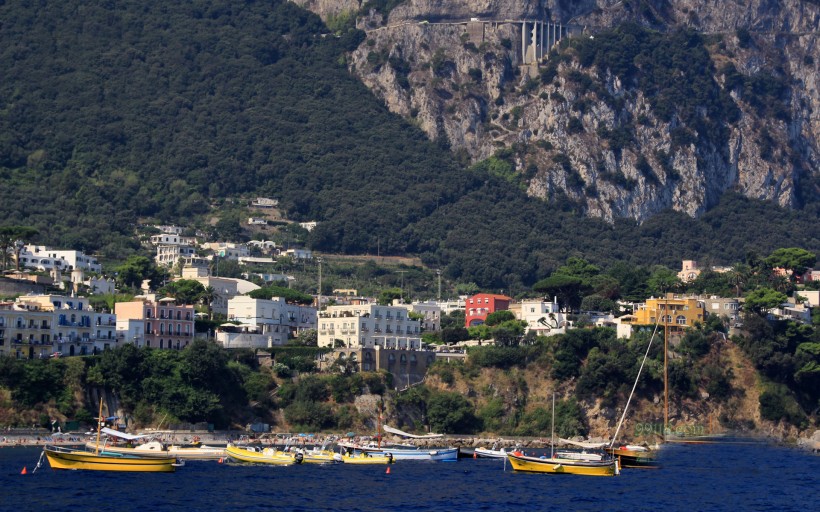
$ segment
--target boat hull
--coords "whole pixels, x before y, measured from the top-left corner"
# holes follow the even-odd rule
[[[203,445],[204,446],[192,447],[182,447],[173,445],[168,448],[167,453],[180,459],[189,460],[218,460],[223,458],[226,456],[226,452],[225,448],[212,447]]]
[[[555,474],[569,474],[591,476],[615,476],[618,472],[615,461],[585,461],[551,458],[542,458],[517,455],[510,453],[508,458],[514,470],[518,471],[529,472]]]
[[[250,450],[229,445],[226,449],[226,454],[236,461],[251,463],[275,465],[289,465],[301,463],[303,459],[301,454],[277,451],[271,448],[266,448],[260,451]]]
[[[375,455],[363,453],[351,455],[342,455],[342,462],[346,464],[389,464],[395,462],[395,458],[381,455]]]
[[[606,450],[609,453],[615,458],[617,458],[621,467],[638,468],[655,468],[659,467],[654,451],[638,451],[621,448],[615,448]]]
[[[176,459],[172,457],[161,458],[153,457],[140,457],[121,455],[101,455],[80,450],[60,449],[56,447],[47,446],[44,451],[50,466],[54,469],[79,470],[113,471],[124,472],[175,472]]]
[[[445,449],[432,449],[428,450],[404,449],[387,449],[379,451],[375,451],[365,450],[371,455],[392,456],[394,460],[398,461],[405,460],[451,461],[458,461],[459,448],[447,448]]]
[[[507,458],[508,452],[505,450],[497,450],[482,448],[477,448],[473,451],[476,457],[485,458],[491,458],[502,459]]]

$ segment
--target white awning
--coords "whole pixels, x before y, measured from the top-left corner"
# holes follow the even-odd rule
[[[385,425],[382,427],[385,432],[409,438],[420,439],[435,438],[439,438],[443,437],[443,434],[437,434],[433,433],[422,435],[417,435],[411,434]]]
[[[599,449],[608,446],[609,444],[608,442],[598,443],[582,442],[572,441],[567,439],[559,438],[561,442],[574,446],[590,449]]]
[[[133,440],[151,437],[150,435],[138,435],[130,434],[122,432],[106,427],[101,429],[102,433],[112,436],[127,440]]]

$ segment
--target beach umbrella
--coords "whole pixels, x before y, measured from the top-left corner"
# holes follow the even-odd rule
[[[356,436],[355,432],[349,432],[346,434],[346,438],[347,437],[351,438]]]

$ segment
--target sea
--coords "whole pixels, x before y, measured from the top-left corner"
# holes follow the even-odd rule
[[[802,511],[817,510],[820,503],[820,456],[794,448],[743,440],[729,443],[692,445],[666,445],[661,452],[659,469],[624,469],[617,478],[517,473],[502,459],[461,459],[456,462],[423,462],[401,461],[389,466],[373,465],[304,465],[285,467],[247,465],[213,461],[189,461],[172,474],[148,474],[51,470],[46,460],[35,470],[42,449],[34,447],[0,448],[0,511],[333,511],[540,511]]]

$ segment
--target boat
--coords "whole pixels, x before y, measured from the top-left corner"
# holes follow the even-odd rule
[[[386,456],[390,456],[397,461],[406,460],[456,461],[457,461],[460,448],[456,447],[423,449],[415,447],[397,447],[389,445],[377,446],[371,444],[363,445],[341,441],[337,444],[344,448],[352,450],[356,453],[366,453],[372,456],[377,455]]]
[[[541,456],[528,456],[516,451],[508,454],[508,459],[515,471],[557,474],[568,474],[592,476],[615,476],[620,472],[616,460],[601,460],[597,461],[560,458],[557,455],[553,457]]]
[[[555,452],[554,433],[555,403],[555,396],[553,392],[552,403],[552,418],[551,451],[550,456],[528,456],[518,450],[508,453],[507,457],[515,471],[555,474],[569,474],[591,476],[616,476],[621,472],[617,459],[609,458],[585,452],[575,452],[563,451]]]
[[[105,427],[101,429],[101,433],[106,434],[109,438],[119,440],[112,442],[107,440],[101,447],[101,451],[108,454],[113,454],[133,455],[147,457],[173,457],[186,460],[218,460],[226,455],[224,448],[199,444],[191,446],[169,445],[155,439],[139,444],[133,443],[146,439],[152,438],[152,435],[138,434],[130,434]],[[94,449],[96,443],[89,442],[85,445],[89,449]]]
[[[390,464],[395,462],[392,454],[382,455],[373,455],[363,452],[354,453],[341,453],[341,461],[346,464]]]
[[[625,445],[621,446],[607,448],[606,452],[618,459],[621,467],[636,468],[654,468],[658,467],[656,456],[655,452],[646,447],[638,445]]]
[[[299,464],[303,462],[304,456],[300,451],[288,452],[280,451],[270,447],[262,449],[257,449],[253,447],[240,447],[230,444],[225,448],[226,453],[230,458],[240,462],[255,463],[275,465],[286,465]]]
[[[171,456],[161,457],[104,452],[100,450],[100,442],[101,425],[105,422],[102,413],[102,399],[100,399],[97,433],[97,442],[93,451],[48,445],[44,447],[44,455],[53,469],[91,470],[104,471],[133,472],[174,472],[178,464],[176,458]]]
[[[500,448],[499,450],[496,442],[491,448],[478,447],[474,449],[474,453],[476,458],[480,457],[487,458],[506,459],[509,452],[506,448]]]
[[[323,446],[322,448],[304,449],[299,449],[295,452],[301,454],[303,458],[302,463],[324,464],[342,462],[342,455],[326,449]]]

